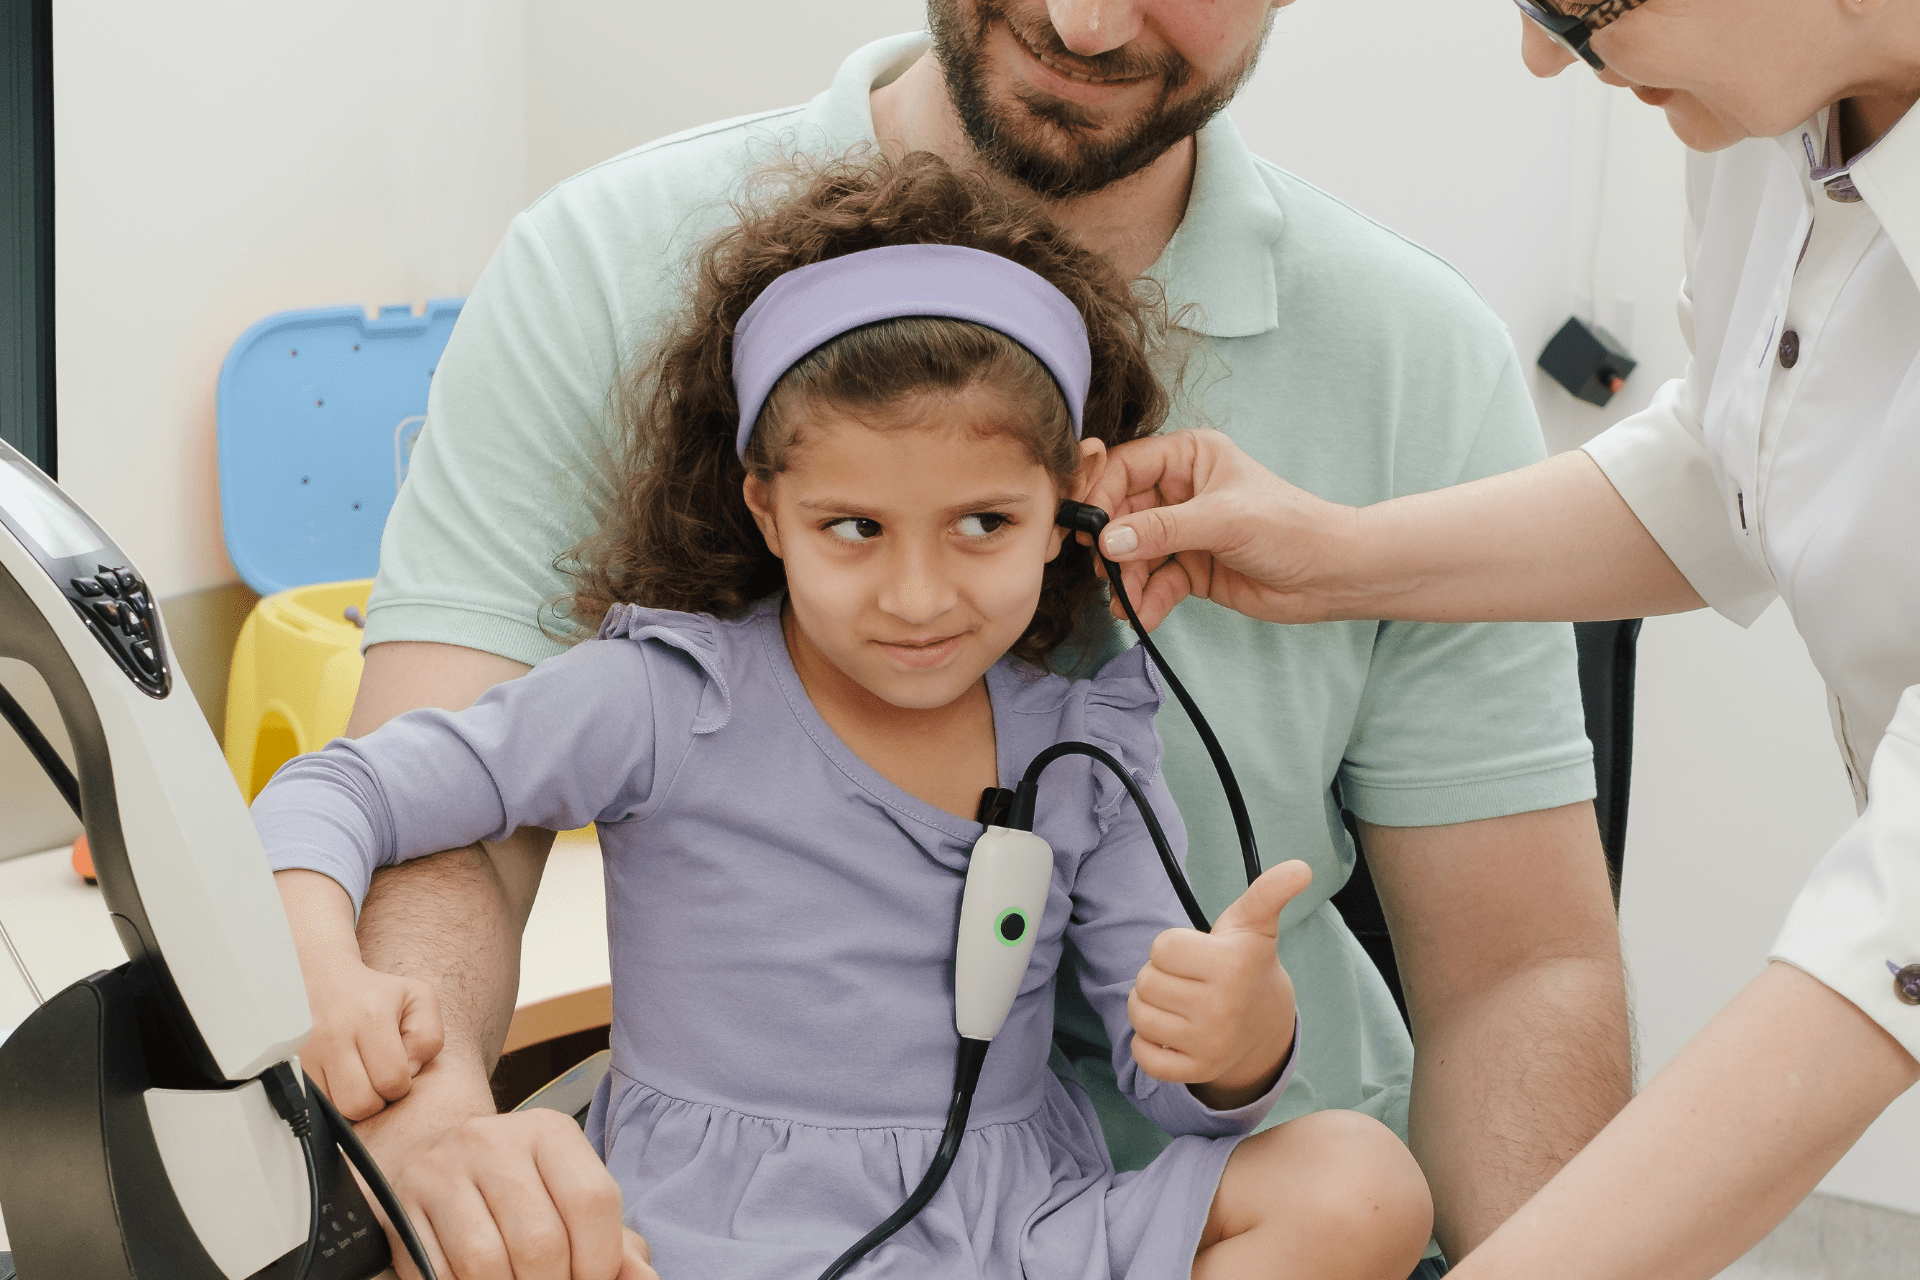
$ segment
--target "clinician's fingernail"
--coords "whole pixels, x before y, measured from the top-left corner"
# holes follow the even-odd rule
[[[1104,531],[1101,541],[1105,552],[1110,556],[1125,555],[1135,550],[1138,544],[1137,534],[1128,526],[1111,527]]]

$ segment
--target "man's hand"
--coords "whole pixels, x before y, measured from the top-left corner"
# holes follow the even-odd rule
[[[479,1117],[432,1135],[389,1166],[390,1178],[440,1280],[657,1280],[645,1239],[622,1225],[620,1190],[575,1123],[562,1114],[542,1109],[504,1115]],[[389,1231],[396,1271],[406,1280],[420,1280],[403,1247]]]
[[[1282,909],[1312,881],[1308,864],[1294,859],[1269,869],[1218,918],[1210,934],[1180,927],[1160,933],[1129,997],[1128,1010],[1135,1035],[1133,1054],[1142,1069],[1158,1080],[1188,1083],[1200,1101],[1217,1110],[1230,1110],[1256,1100],[1271,1087],[1291,1049],[1295,1018],[1294,988],[1276,954],[1277,923]]]

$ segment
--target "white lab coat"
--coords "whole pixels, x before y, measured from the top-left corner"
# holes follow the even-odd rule
[[[1680,309],[1693,355],[1686,376],[1663,387],[1651,406],[1585,446],[1648,529],[1709,605],[1745,626],[1777,595],[1785,601],[1829,690],[1835,733],[1861,816],[1812,872],[1772,950],[1852,1001],[1920,1058],[1920,1005],[1903,1000],[1894,969],[1920,964],[1920,284],[1920,108],[1838,176],[1864,199],[1838,203],[1809,171],[1831,159],[1828,111],[1782,138],[1748,140],[1717,154],[1690,156],[1689,274]]]

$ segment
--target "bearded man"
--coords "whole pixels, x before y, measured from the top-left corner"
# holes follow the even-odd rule
[[[860,48],[813,102],[652,142],[562,183],[519,217],[472,295],[436,373],[426,432],[388,526],[366,625],[367,663],[350,733],[359,734],[414,706],[458,707],[562,648],[542,624],[542,604],[567,590],[554,559],[595,526],[597,461],[611,447],[608,396],[625,360],[679,305],[690,251],[729,219],[757,164],[784,154],[930,151],[1035,193],[1086,246],[1161,291],[1183,335],[1184,369],[1172,426],[1207,424],[1322,497],[1356,505],[1454,484],[1534,462],[1543,451],[1521,366],[1500,323],[1451,267],[1247,151],[1223,108],[1252,70],[1280,0],[930,0],[930,30]],[[1439,1244],[1457,1257],[1491,1232],[1624,1104],[1630,1087],[1624,989],[1567,628],[1343,622],[1281,628],[1188,600],[1161,627],[1157,639],[1220,732],[1271,860],[1305,858],[1316,879],[1283,916],[1279,953],[1298,990],[1302,1031],[1295,1077],[1268,1123],[1329,1107],[1372,1113],[1408,1139],[1433,1188]],[[524,830],[505,842],[437,855],[379,875],[359,929],[368,964],[433,984],[445,1013],[445,1050],[412,1081],[372,1082],[361,1110],[406,1093],[365,1127],[447,1277],[596,1280],[649,1275],[642,1239],[620,1221],[619,1196],[578,1129],[552,1113],[495,1117],[488,1083],[515,999],[520,937],[552,835]],[[1190,835],[1189,875],[1212,913],[1244,887],[1233,829],[1204,749],[1177,708],[1160,717],[1168,778]],[[1059,1069],[1093,1094],[1119,1168],[1139,1167],[1166,1139],[1118,1099],[1097,1022],[1068,989],[1061,993]],[[1354,867],[1341,807],[1356,815],[1399,953],[1415,1038],[1329,899]]]

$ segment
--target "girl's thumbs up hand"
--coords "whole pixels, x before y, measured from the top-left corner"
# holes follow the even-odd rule
[[[1292,1049],[1295,1018],[1294,985],[1277,958],[1276,943],[1280,911],[1312,881],[1308,864],[1294,859],[1268,869],[1218,918],[1211,934],[1178,927],[1159,934],[1129,996],[1129,1015],[1135,1034],[1132,1053],[1143,1070],[1157,1079],[1188,1084],[1197,1098],[1212,1109],[1230,1110],[1254,1101],[1271,1087]]]

